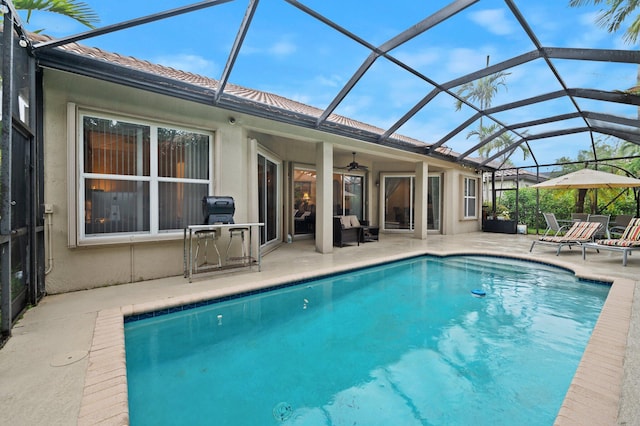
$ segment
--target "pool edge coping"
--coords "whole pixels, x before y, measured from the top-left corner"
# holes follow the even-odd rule
[[[615,280],[589,273],[574,265],[570,265],[561,261],[533,260],[529,257],[518,255],[492,255],[470,250],[442,252],[419,250],[376,260],[363,261],[340,267],[334,267],[307,273],[298,273],[287,276],[255,282],[251,284],[210,290],[174,298],[123,306],[98,311],[96,318],[78,419],[78,426],[99,424],[120,425],[129,425],[128,396],[124,331],[124,318],[130,316],[252,291],[262,290],[283,284],[311,279],[424,255],[440,257],[467,255],[509,258],[560,267],[573,272],[577,278],[611,283],[611,288],[557,416],[554,425],[597,424],[614,424],[618,417],[624,372],[624,364],[635,286],[634,281],[620,278]]]

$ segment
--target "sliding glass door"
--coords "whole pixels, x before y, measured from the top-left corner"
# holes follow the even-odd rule
[[[440,231],[441,221],[442,204],[441,193],[442,195],[441,186],[441,175],[428,175],[428,185],[427,224],[427,229],[430,230]]]
[[[296,236],[307,235],[313,235],[315,232],[316,206],[316,171],[312,169],[295,167],[294,169],[293,190],[293,203],[294,233]]]
[[[367,219],[364,216],[364,176],[360,175],[353,175],[334,173],[333,178],[333,215],[355,215],[361,220]]]
[[[414,229],[414,218],[415,178],[411,175],[389,175],[383,176],[382,183],[382,190],[384,207],[383,212],[383,229],[386,230],[410,231]]]
[[[265,245],[270,243],[279,241],[281,233],[280,228],[280,203],[280,184],[279,179],[280,163],[274,159],[262,154],[258,154],[258,196],[259,222],[264,223],[264,227],[261,229],[260,244]]]
[[[412,175],[383,175],[381,193],[383,200],[383,229],[389,231],[414,231],[415,197],[415,177]],[[427,230],[441,231],[441,222],[442,202],[441,177],[439,174],[428,175],[427,204]]]

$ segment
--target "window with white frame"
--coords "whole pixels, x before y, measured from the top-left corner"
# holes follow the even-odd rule
[[[210,193],[213,135],[206,132],[147,122],[88,114],[80,114],[81,138],[79,157],[80,177],[79,188],[81,237],[102,237],[107,235],[132,234],[154,235],[179,230],[190,224],[202,224],[202,198]]]
[[[477,179],[465,177],[464,180],[464,199],[463,203],[464,207],[464,211],[463,214],[465,219],[476,218],[477,216]]]

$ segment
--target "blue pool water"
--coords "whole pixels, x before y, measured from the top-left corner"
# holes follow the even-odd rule
[[[552,425],[608,293],[609,286],[577,280],[570,272],[550,266],[501,258],[456,256],[447,258],[421,257],[309,282],[146,319],[127,319],[125,331],[131,425],[471,425]],[[486,296],[473,295],[471,290],[482,290]]]

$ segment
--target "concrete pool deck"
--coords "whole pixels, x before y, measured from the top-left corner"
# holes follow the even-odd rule
[[[591,279],[615,281],[556,421],[557,425],[640,425],[640,308],[640,291],[636,291],[640,276],[640,257],[631,256],[627,267],[623,267],[621,255],[612,252],[588,253],[584,262],[580,249],[563,249],[558,257],[553,247],[540,246],[528,253],[533,236],[479,233],[454,236],[429,235],[427,240],[418,240],[402,235],[381,235],[379,242],[334,249],[333,254],[317,254],[312,241],[305,240],[283,245],[263,258],[262,271],[242,271],[196,275],[190,284],[182,276],[44,297],[38,306],[27,311],[14,327],[12,336],[0,353],[0,411],[3,423],[14,425],[128,424],[122,316],[253,289],[424,253],[443,255],[468,253],[510,256],[558,265],[575,271],[578,276]]]

